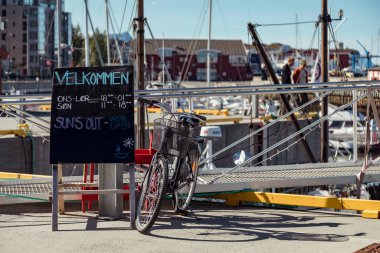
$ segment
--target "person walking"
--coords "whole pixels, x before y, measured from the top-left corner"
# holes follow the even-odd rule
[[[293,83],[291,81],[292,67],[294,64],[295,59],[293,57],[289,57],[291,58],[288,58],[287,64],[285,64],[282,70],[282,84],[289,84]]]
[[[306,60],[302,60],[299,67],[296,69],[295,70],[293,76],[293,80],[294,84],[297,84],[308,83],[308,73],[306,69]],[[307,93],[300,93],[299,96],[299,105],[302,105],[308,102],[308,98]],[[302,88],[301,86],[300,88]]]
[[[282,84],[292,84],[291,78],[292,72],[292,68],[294,65],[295,60],[293,57],[289,57],[286,64],[283,66],[282,71]],[[281,105],[281,109],[280,111],[282,115],[288,112],[287,111],[286,109],[285,109],[283,104]],[[285,94],[285,99],[286,97],[287,101],[290,101],[291,95],[292,94]],[[289,89],[291,88],[287,88],[285,89]]]

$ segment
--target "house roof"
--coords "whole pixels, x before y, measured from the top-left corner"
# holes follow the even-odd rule
[[[195,53],[199,50],[207,50],[207,40],[202,40],[180,39],[164,39],[164,48],[171,48],[179,54],[185,54],[183,55],[190,53],[193,49]],[[211,40],[210,46],[212,50],[218,51],[225,55],[246,55],[245,47],[241,40]],[[162,43],[160,39],[156,39],[156,44],[153,39],[145,39],[145,46],[146,54],[157,54],[157,47],[161,47]]]
[[[340,54],[360,54],[358,50],[352,49],[342,49],[334,50],[336,49],[332,49],[331,48],[330,53],[334,53],[336,52]]]

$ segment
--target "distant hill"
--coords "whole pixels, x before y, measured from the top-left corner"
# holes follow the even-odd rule
[[[123,41],[128,42],[132,39],[131,35],[127,32],[124,32],[120,34],[110,34],[110,39],[112,39],[116,36],[117,39]]]

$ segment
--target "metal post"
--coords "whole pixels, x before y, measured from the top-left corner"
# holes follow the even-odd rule
[[[135,227],[136,210],[136,206],[135,187],[135,169],[134,164],[130,165],[129,166],[129,192],[130,192],[129,196],[130,214],[130,225],[131,229],[134,229]]]
[[[145,90],[144,77],[144,20],[144,0],[138,0],[138,8],[137,13],[138,11],[137,24],[137,66],[138,64],[137,71],[137,86],[139,90]],[[144,148],[145,138],[145,125],[144,108],[144,104],[140,103],[137,109],[137,148]]]
[[[356,100],[357,98],[357,90],[353,90],[352,92],[353,100],[355,101],[353,105],[353,162],[357,162],[358,160],[358,142],[357,121],[358,109]]]
[[[327,4],[327,0],[322,0],[322,4],[321,25],[322,26],[321,33],[321,70],[322,82],[328,82],[328,25],[331,20],[328,13]],[[320,155],[321,155],[320,160],[322,162],[328,162],[329,135],[328,130],[328,119],[321,124]],[[322,118],[328,114],[328,96],[325,96],[322,100],[321,113]]]
[[[58,165],[52,165],[52,231],[58,231]]]
[[[105,219],[110,220],[119,219],[123,217],[123,195],[115,193],[116,194],[103,194],[99,195],[99,219]],[[99,164],[99,190],[112,189],[122,189],[123,181],[123,169],[122,164]]]
[[[251,95],[251,112],[252,118],[258,118],[258,105],[259,107],[258,100],[258,95]]]
[[[165,84],[165,59],[164,44],[164,34],[163,32],[162,43],[162,83]]]
[[[89,57],[90,57],[89,52],[89,42],[88,25],[88,16],[87,12],[88,6],[87,0],[84,0],[86,13],[85,14],[85,66],[88,67],[90,66],[90,62]]]
[[[105,0],[106,8],[106,31],[107,53],[107,65],[110,66],[111,64],[110,48],[109,33],[109,13],[108,4],[108,0]],[[117,41],[114,42],[117,43]]]
[[[57,65],[58,67],[62,67],[62,57],[61,50],[62,32],[62,9],[61,0],[57,0],[56,5],[57,3],[57,8],[56,12],[57,16],[57,30],[58,42],[57,61]]]
[[[63,195],[58,195],[58,210],[59,214],[64,214],[65,210],[64,203],[64,199]],[[62,164],[58,164],[58,191],[65,189],[62,186],[63,181],[62,180]]]

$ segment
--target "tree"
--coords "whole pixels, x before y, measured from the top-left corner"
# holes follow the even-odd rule
[[[82,33],[79,25],[75,25],[77,26],[73,26],[72,31],[72,64],[74,67],[77,66],[82,66],[82,60],[83,60],[85,56],[84,51],[84,37]]]
[[[90,58],[90,62],[91,66],[101,66],[101,62],[99,56],[96,46],[95,39],[98,43],[102,59],[104,60],[107,56],[107,39],[106,34],[105,32],[101,33],[97,27],[92,37],[91,35],[90,42],[90,53],[91,51]]]

